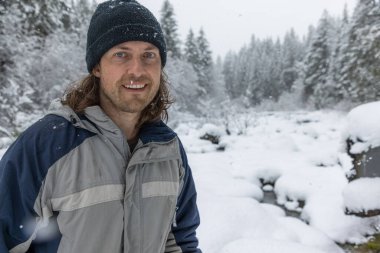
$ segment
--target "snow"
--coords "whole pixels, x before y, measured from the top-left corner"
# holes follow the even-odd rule
[[[356,112],[348,114],[331,111],[301,112],[253,112],[229,115],[227,125],[224,119],[204,119],[178,120],[179,114],[174,128],[180,137],[186,150],[198,192],[198,205],[201,216],[201,224],[197,232],[203,253],[238,253],[245,252],[276,253],[344,253],[337,243],[365,243],[374,233],[379,233],[380,217],[362,218],[345,214],[346,208],[357,210],[380,207],[380,182],[378,178],[356,180],[349,183],[346,177],[347,172],[352,169],[352,160],[341,147],[347,135],[364,137],[361,133],[370,133],[368,124],[353,124],[350,129],[347,124]],[[209,132],[220,136],[220,144],[213,144],[209,141],[199,138]],[[360,112],[363,118],[360,122],[370,122],[376,114]],[[272,191],[277,198],[271,204],[265,196]],[[288,210],[293,210],[300,217],[291,217],[287,215]],[[220,145],[225,147],[225,151],[217,151]],[[227,136],[226,125],[231,134]],[[366,136],[374,138],[375,134]],[[0,156],[5,152],[1,149]]]
[[[354,143],[349,152],[353,154],[358,154],[362,152],[366,151],[371,147],[376,147],[380,146],[380,133],[379,129],[380,123],[380,117],[379,113],[380,106],[380,102],[374,102],[365,104],[359,106],[350,111],[350,112],[347,116],[347,126],[344,132],[345,137],[353,141]]]
[[[347,190],[348,182],[346,174],[352,167],[352,161],[342,148],[344,136],[342,131],[347,130],[346,114],[337,112],[290,112],[252,113],[245,115],[236,115],[230,124],[235,126],[230,136],[224,132],[220,142],[228,144],[224,152],[216,151],[217,145],[199,139],[200,134],[204,134],[204,129],[220,129],[224,125],[220,121],[219,127],[202,127],[202,123],[180,124],[177,129],[181,139],[184,144],[197,186],[201,223],[198,233],[201,248],[207,253],[254,252],[323,252],[327,253],[344,252],[336,243],[363,243],[368,240],[368,235],[379,233],[376,229],[380,224],[380,219],[361,218],[345,214],[345,200],[343,194]],[[287,217],[283,209],[273,204],[264,203],[264,191],[275,191],[278,205],[300,213],[300,218]],[[364,193],[364,191],[355,187],[354,192]],[[218,125],[216,120],[212,125]]]
[[[371,210],[380,210],[380,178],[361,178],[354,180],[348,184],[343,193],[344,197],[345,205],[350,211],[359,213],[360,212]]]
[[[216,136],[221,136],[225,134],[225,132],[224,128],[219,126],[219,127],[215,125],[210,123],[205,123],[207,124],[204,124],[200,131],[201,136],[200,137],[205,135],[206,134],[210,134]]]
[[[378,113],[380,109],[380,102],[370,102],[372,103],[363,104],[351,110],[347,115],[347,119],[343,133],[343,139],[347,140],[348,139],[353,142],[349,151],[353,154],[359,154],[367,152],[370,148],[380,147],[380,134],[379,130],[380,122],[380,117]],[[365,213],[369,211],[380,210],[380,178],[359,178],[349,183],[345,188],[343,192],[344,200],[344,204],[348,211],[356,213]],[[348,160],[344,161],[342,158],[342,164],[348,172],[349,162]]]

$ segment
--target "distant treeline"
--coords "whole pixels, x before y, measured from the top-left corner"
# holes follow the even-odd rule
[[[341,104],[357,104],[377,100],[380,96],[380,0],[359,0],[352,14],[343,9],[341,17],[333,17],[324,11],[317,27],[310,26],[308,35],[301,38],[291,28],[282,39],[260,39],[252,35],[251,40],[237,52],[230,52],[215,62],[204,30],[194,31],[190,29],[184,42],[179,39],[177,23],[173,6],[166,0],[162,7],[159,19],[166,38],[169,56],[166,68],[176,102],[174,110],[189,112],[195,114],[210,114],[228,110],[233,105],[247,108],[269,102],[278,103],[285,98],[300,107],[321,108],[331,108]],[[60,97],[67,87],[87,74],[84,60],[87,26],[96,5],[94,1],[84,0],[15,0],[0,2],[0,126],[16,130],[23,127],[19,115],[20,111],[29,114],[45,111],[53,98]]]

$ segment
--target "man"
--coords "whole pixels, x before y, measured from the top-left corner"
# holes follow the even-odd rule
[[[167,118],[167,108],[171,103],[163,70],[166,60],[166,48],[160,25],[150,11],[133,0],[112,0],[100,4],[93,15],[88,31],[86,61],[90,75],[69,91],[62,100],[55,104],[49,114],[26,130],[7,151],[0,163],[0,252],[52,252],[69,253],[101,252],[114,253],[118,252],[139,253],[180,252],[200,252],[195,232],[199,224],[199,217],[196,204],[196,191],[183,147],[175,133],[160,120]]]

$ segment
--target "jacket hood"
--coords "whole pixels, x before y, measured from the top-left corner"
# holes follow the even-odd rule
[[[60,98],[52,102],[49,108],[48,114],[51,114],[62,117],[69,121],[76,127],[82,128],[95,133],[116,135],[118,136],[123,135],[121,130],[104,112],[99,106],[91,106],[86,108],[83,114],[78,114],[70,107],[61,103]]]
[[[112,134],[120,134],[121,130],[104,112],[99,106],[92,106],[85,109],[84,115],[79,115],[72,110],[69,106],[62,104],[60,99],[55,99],[51,104],[49,108],[48,114],[51,114],[63,117],[64,118],[69,121],[76,127],[82,128],[92,132],[97,133],[103,134],[106,132]],[[160,119],[160,121],[149,123],[143,125],[139,132],[139,138],[144,144],[150,142],[167,142],[171,140],[177,136],[175,132],[171,129],[163,122]]]

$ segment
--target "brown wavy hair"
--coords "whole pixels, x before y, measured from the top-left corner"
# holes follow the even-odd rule
[[[85,109],[90,106],[100,105],[100,97],[99,93],[100,79],[91,73],[83,79],[72,86],[66,91],[61,101],[63,105],[67,105],[70,107],[78,114],[83,114]],[[175,100],[170,96],[168,79],[166,73],[162,70],[161,75],[159,88],[156,95],[148,106],[144,108],[136,125],[136,128],[140,128],[144,123],[157,121],[160,120],[168,121],[168,109]]]

